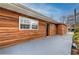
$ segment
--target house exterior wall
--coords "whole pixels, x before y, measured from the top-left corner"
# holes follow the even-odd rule
[[[57,34],[62,35],[66,34],[67,32],[67,26],[63,24],[58,24],[57,27]]]
[[[0,46],[10,45],[8,44],[12,43],[10,44],[19,42],[23,41],[27,40],[25,41],[32,39],[32,38],[45,37],[46,35],[46,22],[40,20],[40,22],[38,19],[39,23],[39,29],[37,30],[19,30],[19,16],[23,16],[24,15],[20,15],[16,13],[3,9],[0,9]]]
[[[49,32],[48,33],[50,36],[55,35],[56,35],[56,25],[54,24],[49,24]]]
[[[47,31],[46,32],[47,28],[46,29],[47,25],[47,22],[41,20],[35,19],[36,20],[40,21],[39,22],[39,29],[37,30],[19,30],[19,16],[22,16],[27,18],[28,16],[23,15],[15,12],[11,11],[1,8],[0,9],[0,48],[2,46],[3,47],[16,44],[17,43],[31,40],[34,38],[45,37],[46,37]],[[48,32],[48,36],[52,36],[57,34],[61,35],[66,34],[66,26],[61,24],[57,24],[59,25],[55,24],[49,23]],[[31,19],[33,18],[28,17]]]

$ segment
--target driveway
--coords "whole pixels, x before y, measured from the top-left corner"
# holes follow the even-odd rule
[[[67,33],[66,35],[62,36],[59,35],[46,37],[33,40],[29,42],[18,44],[14,46],[9,47],[1,49],[0,48],[0,53],[1,55],[6,54],[13,54],[11,55],[16,54],[25,55],[23,54],[28,55],[70,55],[71,54],[71,50],[72,40],[73,33]]]

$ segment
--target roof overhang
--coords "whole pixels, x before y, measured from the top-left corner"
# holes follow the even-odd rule
[[[2,3],[1,2],[0,7],[13,11],[14,11],[18,13],[19,13],[33,17],[43,20],[49,22],[53,23],[57,23],[57,22],[49,17],[43,15],[39,13],[28,8],[22,4],[16,3]]]

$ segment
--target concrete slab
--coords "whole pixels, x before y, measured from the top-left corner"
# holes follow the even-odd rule
[[[14,55],[20,54],[18,55],[70,55],[71,53],[72,39],[73,33],[67,33],[66,35],[62,36],[57,35],[55,36],[51,36],[43,38],[38,38],[40,39],[33,40],[29,42],[18,44],[14,46],[9,47],[1,49],[0,48],[0,53],[1,55],[8,54],[13,54],[11,55],[15,54]]]

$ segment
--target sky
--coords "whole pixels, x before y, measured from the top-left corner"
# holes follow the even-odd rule
[[[53,19],[59,22],[63,21],[61,19],[62,16],[67,16],[71,14],[73,14],[74,10],[74,8],[77,8],[78,10],[79,4],[75,3],[69,3],[71,4],[67,3],[27,3],[23,5],[25,5],[25,6],[40,13]]]

